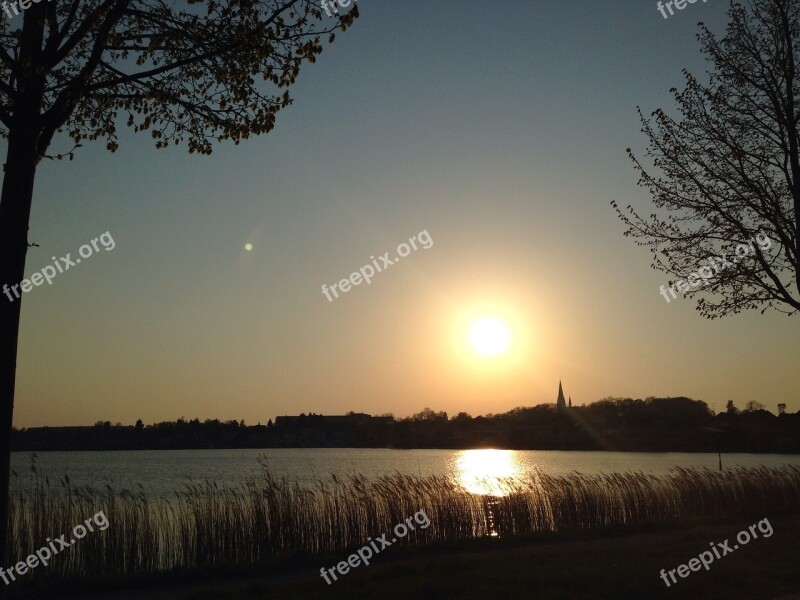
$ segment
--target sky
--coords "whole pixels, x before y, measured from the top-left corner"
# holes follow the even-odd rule
[[[273,132],[235,145],[223,142],[207,158],[189,154],[184,146],[156,151],[149,136],[122,130],[119,151],[111,155],[100,142],[82,147],[73,161],[45,161],[39,168],[31,221],[28,275],[109,231],[114,250],[103,249],[24,296],[14,423],[19,427],[188,419],[237,419],[253,424],[287,414],[364,412],[404,417],[428,407],[450,413],[488,414],[555,401],[560,379],[576,406],[606,397],[689,396],[721,411],[729,398],[740,407],[755,399],[775,413],[778,402],[800,411],[796,317],[754,311],[718,320],[703,319],[687,297],[667,303],[658,291],[668,275],[650,269],[650,252],[627,239],[610,201],[650,214],[651,202],[625,152],[629,146],[641,156],[646,145],[636,109],[672,108],[670,88],[681,85],[683,67],[700,76],[707,68],[696,38],[698,20],[722,32],[727,2],[695,3],[665,20],[651,0],[450,2],[358,0],[361,17],[301,73],[292,91],[294,105],[280,112]],[[405,243],[414,236],[429,241],[372,278],[329,301],[321,291]],[[487,358],[468,344],[469,324],[487,315],[507,324],[510,345],[506,352]],[[69,151],[69,140],[57,138],[50,153]]]

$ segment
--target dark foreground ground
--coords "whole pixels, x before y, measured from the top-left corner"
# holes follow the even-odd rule
[[[661,569],[673,569],[709,548],[709,542],[728,540],[732,550],[737,533],[763,518],[759,517],[744,521],[729,521],[635,533],[617,531],[591,536],[577,534],[510,540],[480,540],[412,552],[398,546],[385,549],[378,560],[367,566],[359,566],[329,585],[319,576],[319,569],[347,559],[347,554],[322,560],[310,559],[279,569],[264,567],[233,572],[174,574],[156,580],[132,582],[126,586],[100,583],[14,590],[14,598],[85,598],[91,600],[180,600],[243,599],[381,599],[501,599],[578,600],[724,599],[729,600],[800,600],[800,517],[769,518],[774,531],[772,537],[755,539],[711,563],[709,571],[693,572],[668,588],[659,576]]]

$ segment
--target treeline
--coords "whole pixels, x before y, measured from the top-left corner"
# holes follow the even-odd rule
[[[730,401],[725,412],[715,415],[705,402],[680,397],[637,399],[607,398],[591,404],[559,411],[554,404],[517,408],[502,414],[473,417],[463,412],[453,416],[427,409],[403,420],[350,413],[346,416],[328,417],[313,414],[279,418],[264,425],[246,426],[244,422],[194,419],[145,425],[140,421],[128,426],[101,422],[85,427],[44,427],[13,430],[11,444],[13,451],[189,449],[302,447],[455,448],[494,447],[516,449],[607,450],[632,451],[700,451],[800,453],[800,413],[788,414],[782,404],[776,416],[753,401],[741,412]]]

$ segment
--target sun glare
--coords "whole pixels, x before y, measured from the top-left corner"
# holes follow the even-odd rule
[[[462,487],[471,493],[480,495],[503,496],[508,495],[510,482],[522,476],[523,468],[515,451],[492,449],[461,450],[457,455],[454,466],[455,476]]]
[[[480,354],[487,356],[492,356],[500,354],[508,350],[510,343],[510,334],[508,328],[504,323],[493,317],[485,317],[473,323],[470,328],[469,333],[469,341],[473,349]]]

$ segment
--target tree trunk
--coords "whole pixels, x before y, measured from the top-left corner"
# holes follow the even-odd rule
[[[17,131],[10,132],[7,158],[0,202],[0,285],[7,285],[12,299],[5,293],[0,294],[0,566],[7,565],[8,537],[8,511],[10,464],[10,444],[15,388],[16,364],[20,318],[22,299],[17,299],[11,288],[23,279],[28,243],[27,237],[37,160],[36,152],[37,134],[35,127],[19,127]]]
[[[38,148],[44,87],[44,70],[42,66],[42,45],[45,17],[43,4],[33,5],[25,14],[20,43],[19,63],[21,67],[10,113],[12,117],[8,130],[8,143],[2,190],[0,197],[0,285],[18,286],[23,278],[28,245],[28,231],[36,168],[41,156]],[[9,538],[9,502],[10,446],[15,391],[16,365],[22,298],[17,298],[10,290],[11,300],[0,288],[0,568],[8,564]],[[0,595],[6,595],[3,588]]]

